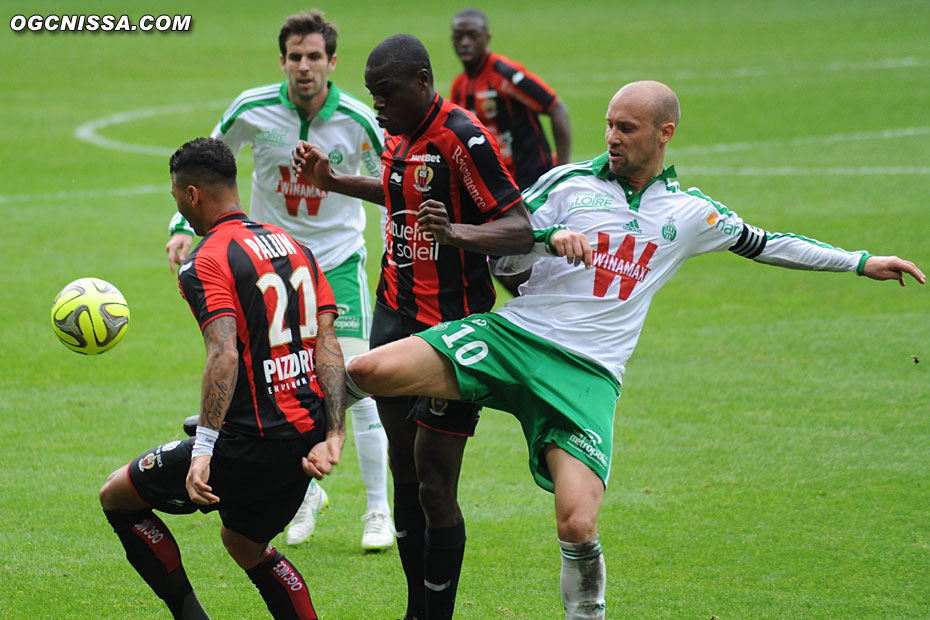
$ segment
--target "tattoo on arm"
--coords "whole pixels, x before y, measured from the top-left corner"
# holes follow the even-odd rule
[[[330,330],[318,336],[315,357],[318,380],[324,394],[324,406],[327,423],[327,432],[344,428],[345,420],[345,373],[343,357],[338,341],[334,332]]]
[[[213,321],[204,329],[204,336],[207,358],[204,369],[200,423],[219,432],[233,396],[238,374],[238,356],[235,318],[223,316]]]

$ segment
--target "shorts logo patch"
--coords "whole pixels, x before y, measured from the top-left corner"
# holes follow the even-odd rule
[[[173,450],[181,444],[181,441],[177,440],[173,440],[175,441],[168,442],[164,444],[160,447],[160,451],[164,453]]]
[[[143,472],[150,469],[154,467],[156,460],[155,454],[151,452],[140,459],[138,463],[139,470]]]
[[[602,438],[591,429],[585,429],[580,433],[572,433],[569,437],[567,441],[583,451],[589,457],[605,467],[607,466],[607,455],[596,446],[602,443]]]
[[[430,398],[430,412],[434,415],[439,416],[443,416],[449,404],[449,400],[438,398]]]

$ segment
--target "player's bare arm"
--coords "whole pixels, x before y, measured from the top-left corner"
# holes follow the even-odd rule
[[[919,284],[925,284],[926,278],[920,269],[913,263],[895,256],[872,256],[867,259],[862,274],[876,280],[897,280],[902,287],[906,285],[904,275],[906,273],[911,275]]]
[[[339,463],[345,438],[345,411],[346,407],[345,386],[345,372],[343,356],[334,328],[334,314],[328,313],[320,316],[314,357],[318,381],[324,395],[323,401],[327,430],[325,441],[317,444],[312,448],[308,456],[302,460],[303,468],[308,475],[318,479],[332,472],[333,467]]]
[[[220,429],[232,399],[238,373],[238,353],[237,349],[236,320],[230,316],[222,316],[207,324],[203,333],[206,351],[206,360],[203,377],[200,419],[199,425],[218,433]],[[199,455],[192,458],[186,482],[187,489],[192,501],[202,505],[214,504],[219,500],[208,483],[210,472],[211,455]]]
[[[455,246],[467,250],[497,256],[529,253],[533,246],[533,235],[526,209],[522,202],[505,211],[491,220],[479,225],[451,223],[445,205],[437,200],[428,200],[421,203],[418,213],[418,224],[420,229],[431,233],[438,242]]]
[[[182,233],[176,233],[170,238],[165,247],[169,261],[169,267],[173,273],[175,270],[175,266],[180,266],[189,254],[193,239],[190,234]]]
[[[385,198],[383,189],[379,178],[356,175],[343,175],[337,174],[333,171],[328,157],[319,146],[313,145],[305,141],[299,141],[292,153],[291,164],[297,174],[302,176],[315,186],[321,189],[361,199],[376,204],[385,205]]]
[[[564,101],[558,99],[550,112],[550,118],[552,125],[552,131],[556,149],[556,155],[557,165],[563,165],[571,162],[571,133],[568,109]]]

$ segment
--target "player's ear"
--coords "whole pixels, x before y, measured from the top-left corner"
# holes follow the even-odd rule
[[[335,69],[337,61],[338,55],[334,52],[332,56],[329,60],[329,62],[328,71],[331,72]]]
[[[286,71],[286,66],[285,68],[286,63],[284,54],[279,54],[279,58],[280,66],[282,71]]]
[[[661,144],[667,144],[672,138],[674,134],[676,127],[674,123],[669,122],[662,125],[659,130],[659,140]]]

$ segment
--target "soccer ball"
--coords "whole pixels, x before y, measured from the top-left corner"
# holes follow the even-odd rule
[[[71,350],[88,355],[100,354],[114,347],[123,337],[128,329],[129,321],[129,310],[126,300],[117,288],[104,280],[89,277],[75,280],[64,287],[54,300],[51,311],[51,319],[53,330],[61,342]]]

